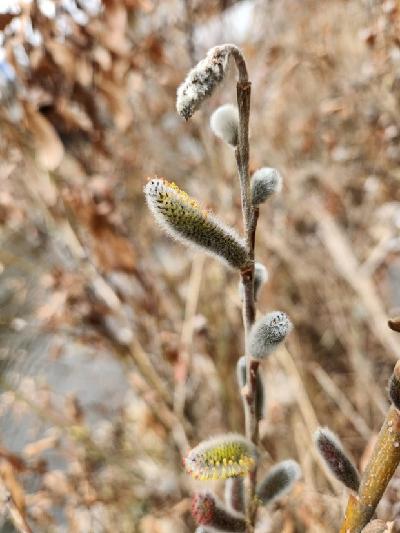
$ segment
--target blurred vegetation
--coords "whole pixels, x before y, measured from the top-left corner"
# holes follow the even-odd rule
[[[181,121],[174,110],[176,89],[190,67],[212,45],[231,41],[243,48],[252,82],[251,169],[266,165],[278,168],[284,178],[284,192],[260,216],[257,249],[271,276],[258,305],[263,312],[278,308],[288,312],[295,326],[287,347],[264,364],[263,373],[267,388],[267,412],[260,429],[266,465],[294,456],[304,473],[293,494],[263,515],[263,532],[337,532],[347,496],[321,466],[311,444],[316,425],[330,425],[363,467],[387,409],[386,382],[400,353],[399,341],[386,325],[387,318],[400,310],[400,40],[400,9],[396,1],[316,0],[225,1],[175,0],[33,0],[0,4],[0,336],[1,340],[0,461],[4,531],[12,531],[12,522],[35,532],[189,532],[195,528],[190,515],[190,496],[195,483],[185,477],[180,460],[187,446],[217,432],[243,429],[242,410],[235,380],[235,363],[242,354],[241,312],[236,277],[214,261],[169,242],[151,222],[141,193],[147,177],[157,174],[176,182],[231,224],[241,227],[239,191],[232,152],[213,137],[207,122],[216,106],[234,101],[233,84],[226,82],[189,123]],[[394,520],[399,510],[400,478],[395,476],[378,509],[378,519]],[[184,407],[179,410],[176,396],[187,372]]]

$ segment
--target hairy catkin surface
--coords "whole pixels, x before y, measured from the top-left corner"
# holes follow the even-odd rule
[[[149,207],[157,220],[167,233],[184,243],[194,245],[215,256],[234,268],[241,268],[247,264],[248,256],[244,242],[233,229],[226,226],[213,215],[200,207],[198,203],[174,184],[162,179],[157,178],[149,181],[145,188],[145,193]]]
[[[256,453],[254,445],[242,436],[237,434],[227,434],[204,441],[190,451],[184,462],[187,472],[197,479],[207,480],[210,479],[226,479],[230,477],[244,476],[255,466],[256,458]]]

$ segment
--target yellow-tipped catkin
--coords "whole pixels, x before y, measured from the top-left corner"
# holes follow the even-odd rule
[[[163,179],[155,178],[148,182],[144,190],[149,207],[156,219],[166,232],[181,242],[199,247],[227,263],[231,267],[240,269],[248,263],[248,256],[244,242],[234,230],[221,222],[211,213],[201,208],[197,201],[181,190],[174,184]]]
[[[254,445],[244,437],[238,434],[223,435],[201,442],[199,445],[192,449],[184,460],[186,471],[195,478],[202,480],[211,480],[226,479],[232,477],[243,476],[253,469],[256,463],[257,454]]]

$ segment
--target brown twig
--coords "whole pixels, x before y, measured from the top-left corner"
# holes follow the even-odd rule
[[[256,381],[259,363],[253,359],[247,348],[247,338],[255,319],[254,278],[254,257],[255,235],[258,217],[258,212],[254,208],[251,201],[251,195],[249,171],[249,125],[251,85],[248,79],[247,70],[244,58],[239,49],[233,46],[231,52],[235,60],[239,75],[239,80],[237,84],[237,99],[239,114],[238,144],[235,150],[236,159],[240,182],[242,210],[246,241],[249,257],[249,263],[241,272],[244,293],[243,300],[243,316],[245,335],[246,357],[245,419],[246,437],[256,445],[258,444],[258,423],[256,415],[255,402]],[[246,507],[246,514],[248,522],[248,532],[252,532],[254,528],[257,508],[254,497],[256,488],[257,474],[257,467],[249,474]]]
[[[400,461],[400,413],[396,407],[392,405],[389,409],[385,420],[380,432],[373,451],[362,477],[359,490],[357,496],[351,495],[349,499],[345,515],[344,521],[341,528],[340,533],[360,533],[372,518],[376,508],[382,496]],[[395,365],[394,374],[397,379],[400,379],[400,361]]]

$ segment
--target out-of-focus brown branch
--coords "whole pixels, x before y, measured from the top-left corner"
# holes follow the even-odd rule
[[[400,460],[400,413],[396,407],[392,405],[389,409],[385,420],[380,432],[372,454],[362,477],[359,490],[357,496],[351,495],[347,507],[343,524],[339,533],[360,533],[372,518],[376,508],[384,493],[388,484],[399,464]],[[400,361],[395,365],[394,374],[395,377],[400,378]]]

